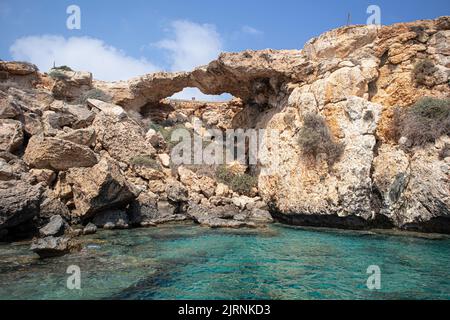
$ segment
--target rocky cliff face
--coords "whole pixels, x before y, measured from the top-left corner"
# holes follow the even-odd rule
[[[93,80],[90,73],[61,70],[49,75],[39,73],[36,67],[26,63],[0,62],[0,194],[0,231],[4,235],[28,224],[38,228],[48,222],[52,211],[72,224],[94,222],[100,227],[148,226],[164,222],[189,219],[213,227],[259,226],[272,220],[267,210],[280,221],[293,224],[352,228],[391,227],[413,230],[450,233],[449,131],[427,143],[415,147],[404,137],[395,136],[395,106],[406,109],[424,97],[448,98],[450,93],[450,17],[383,27],[369,26],[353,26],[336,29],[309,41],[302,50],[269,50],[222,54],[218,59],[191,72],[150,74],[127,81],[109,83]],[[275,140],[267,130],[260,163],[250,171],[258,177],[257,188],[249,188],[248,192],[233,189],[202,170],[171,165],[166,134],[178,126],[194,130],[240,128],[273,129],[281,133]],[[197,87],[206,94],[230,93],[238,99],[225,103],[175,102],[164,99],[187,87]],[[328,149],[315,149],[314,157],[305,155],[305,135],[308,118],[322,124],[318,131],[329,140]],[[236,172],[246,173],[246,166],[235,165]],[[203,128],[194,128],[195,119],[203,120]],[[337,154],[330,162],[330,150]]]

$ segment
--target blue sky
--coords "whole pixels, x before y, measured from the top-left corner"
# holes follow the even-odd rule
[[[118,1],[96,0],[36,0],[32,1],[18,0],[0,0],[0,59],[7,60],[18,59],[31,60],[45,72],[51,61],[91,70],[96,78],[107,80],[125,79],[143,73],[159,70],[173,71],[183,69],[190,69],[199,64],[205,64],[216,57],[219,52],[269,48],[282,49],[302,48],[306,41],[328,30],[344,25],[347,19],[347,14],[351,13],[353,24],[364,24],[368,16],[366,12],[368,6],[374,4],[380,6],[382,24],[433,18],[450,14],[450,0],[412,0],[408,1],[380,0],[307,1],[293,0],[221,0],[138,0]],[[66,8],[72,4],[78,5],[81,10],[81,30],[68,30],[66,26],[67,15]]]

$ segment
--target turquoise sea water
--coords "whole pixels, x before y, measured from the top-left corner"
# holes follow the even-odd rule
[[[0,245],[0,299],[450,299],[450,238],[435,240],[406,236],[383,235],[374,233],[301,229],[277,225],[261,230],[213,230],[192,225],[179,225],[156,228],[115,231],[103,231],[83,239],[84,249],[79,253],[42,261],[28,251],[29,243]],[[367,276],[366,272],[369,265],[378,265],[381,270],[381,290],[371,291],[366,286]],[[66,270],[69,265],[78,265],[81,270],[81,290],[69,290],[66,286],[67,277]]]

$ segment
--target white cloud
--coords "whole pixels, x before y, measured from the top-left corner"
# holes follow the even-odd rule
[[[52,67],[54,62],[58,65],[66,65],[76,70],[84,70],[92,72],[96,79],[109,81],[126,80],[136,76],[164,69],[143,58],[137,59],[128,55],[124,52],[107,44],[101,40],[88,37],[76,37],[66,38],[54,35],[42,35],[40,36],[30,36],[17,39],[10,48],[10,52],[13,59],[26,61],[36,64],[43,71],[47,71]],[[222,40],[214,25],[206,24],[199,24],[185,20],[178,20],[171,23],[169,27],[170,37],[153,44],[152,47],[162,49],[168,53],[167,59],[170,71],[189,71],[199,66],[207,64],[218,57],[223,48]],[[212,95],[205,95],[195,88],[187,88],[173,97],[179,99],[190,99],[194,96],[197,100],[210,101],[220,101],[229,100],[231,96],[227,94],[218,96]]]
[[[206,24],[199,24],[184,20],[178,20],[171,23],[170,30],[172,38],[164,39],[154,44],[158,48],[164,49],[169,51],[169,55],[170,67],[172,71],[189,71],[197,67],[208,63],[218,57],[223,47],[221,38],[214,25]]]
[[[189,71],[199,66],[207,64],[218,57],[223,50],[223,46],[221,38],[214,25],[206,24],[199,24],[184,20],[178,20],[171,23],[169,31],[171,34],[171,38],[164,39],[154,44],[158,48],[169,51],[169,57],[170,69],[173,71]],[[185,88],[184,90],[171,97],[175,99],[191,100],[194,96],[196,100],[203,101],[223,101],[230,100],[231,95],[227,94],[219,95],[206,95],[196,88]]]
[[[261,31],[255,28],[246,25],[241,28],[241,31],[244,33],[255,36],[262,36],[264,33]]]
[[[94,78],[107,81],[126,80],[132,77],[156,71],[158,68],[144,58],[138,59],[128,56],[124,52],[106,44],[101,40],[88,37],[72,37],[67,39],[61,36],[49,35],[31,36],[17,39],[10,48],[11,55],[14,60],[21,60],[30,62],[35,64],[43,71],[47,71],[52,67],[54,62],[58,65],[67,65],[76,70],[85,70],[93,73]]]

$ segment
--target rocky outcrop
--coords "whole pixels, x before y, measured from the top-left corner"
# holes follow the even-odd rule
[[[91,167],[97,163],[97,158],[95,153],[88,147],[67,140],[56,138],[37,136],[32,136],[25,151],[24,160],[31,167],[41,169],[48,169],[62,171],[76,167]]]
[[[147,74],[130,80],[111,83],[93,80],[90,73],[57,69],[61,74],[40,74],[34,66],[22,63],[0,62],[0,148],[0,182],[9,185],[3,189],[2,207],[3,230],[37,217],[42,227],[56,213],[72,224],[93,222],[102,228],[118,228],[134,226],[149,226],[188,219],[209,227],[260,227],[272,222],[274,217],[281,222],[305,225],[361,229],[383,227],[449,233],[448,134],[421,147],[411,148],[392,134],[395,105],[404,109],[426,96],[443,98],[450,96],[449,16],[437,19],[385,26],[348,26],[333,30],[309,41],[302,50],[263,50],[221,54],[216,60],[191,72]],[[203,137],[208,129],[253,128],[266,130],[261,138],[258,165],[228,164],[227,169],[233,175],[253,174],[258,176],[258,187],[244,192],[234,185],[218,179],[213,166],[175,166],[171,161],[170,132],[176,128],[186,128],[192,134]],[[196,87],[206,94],[231,93],[236,99],[222,103],[175,101],[166,98],[187,87]],[[308,120],[314,118],[334,149],[320,148],[312,154],[306,154],[303,136]],[[23,196],[39,186],[45,190],[42,200],[34,193],[26,196],[36,201],[27,202]],[[431,66],[426,75],[417,77],[417,65],[425,61]],[[56,239],[47,246],[59,247]]]
[[[40,235],[43,237],[54,236],[58,236],[62,235],[67,227],[68,227],[66,223],[60,215],[53,215],[55,216],[51,216],[49,223],[39,230]]]
[[[0,119],[0,151],[15,152],[19,150],[22,146],[24,137],[23,132],[23,126],[21,122],[15,120],[9,119]]]
[[[43,190],[42,185],[31,185],[24,181],[18,180],[12,180],[8,181],[0,181],[0,230],[3,229],[15,227],[28,221],[39,214],[40,210],[39,206]]]
[[[58,99],[64,100],[73,101],[83,95],[83,93],[91,89],[92,87],[92,73],[88,72],[80,71],[72,71],[57,69],[58,70],[53,69],[57,74],[56,80],[52,88],[52,94]]]
[[[100,108],[104,111],[97,114],[92,125],[96,132],[96,138],[98,143],[108,152],[110,156],[119,161],[126,163],[131,163],[134,158],[141,156],[152,156],[155,152],[155,148],[145,138],[145,131],[139,125],[129,118],[122,108],[117,106],[107,104],[106,108],[102,103]],[[97,103],[96,104],[98,108],[101,105]]]
[[[91,168],[74,168],[69,170],[66,178],[67,184],[71,187],[75,209],[72,214],[76,216],[86,218],[98,212],[113,208],[118,208],[125,205],[130,202],[136,197],[138,192],[131,184],[127,182],[121,172],[118,164],[112,159],[105,157],[100,160],[99,163]]]
[[[0,71],[6,72],[10,74],[15,75],[23,76],[35,73],[39,70],[38,69],[35,65],[25,62],[16,62],[0,61]]]
[[[95,82],[94,86],[111,94],[114,102],[128,109],[138,110],[148,104],[155,103],[180,91],[187,87],[196,87],[206,94],[219,94],[227,92],[246,101],[261,104],[268,103],[268,95],[275,94],[279,91],[282,84],[294,79],[304,77],[311,73],[313,69],[300,50],[269,50],[253,51],[249,50],[241,53],[235,53],[221,54],[219,58],[206,66],[200,67],[191,72],[169,73],[155,73],[135,78],[127,82],[117,82],[113,83]]]

